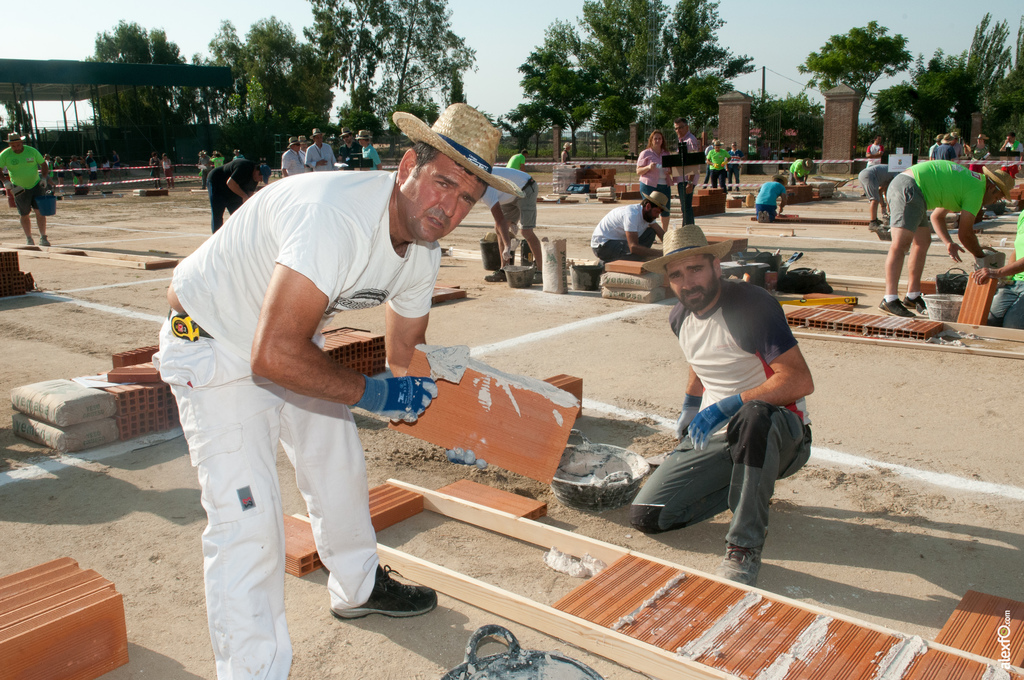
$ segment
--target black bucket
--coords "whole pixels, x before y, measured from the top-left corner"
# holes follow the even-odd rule
[[[488,241],[481,238],[480,245],[483,267],[486,271],[496,271],[502,268],[500,248],[498,241]]]
[[[597,291],[600,287],[600,279],[604,269],[604,264],[599,264],[595,265],[573,265],[571,269],[572,289],[578,291]]]

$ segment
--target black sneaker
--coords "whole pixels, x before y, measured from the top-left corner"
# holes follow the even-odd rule
[[[914,313],[910,311],[897,299],[890,302],[883,299],[879,306],[880,309],[890,314],[903,317],[915,317]]]
[[[727,554],[719,566],[715,571],[715,575],[749,586],[756,586],[757,579],[761,562],[761,548],[746,548],[727,543]]]
[[[876,219],[869,221],[868,227],[870,231],[876,232],[883,227],[882,222]]]
[[[387,566],[382,567],[378,565],[376,573],[376,581],[369,599],[361,606],[339,611],[331,610],[332,616],[344,620],[361,618],[371,614],[380,614],[390,617],[411,617],[425,614],[433,610],[437,604],[437,597],[435,591],[427,587],[402,584],[391,578],[391,574],[398,573]]]
[[[915,298],[911,298],[908,296],[903,299],[903,305],[909,309],[912,308],[919,314],[927,314],[927,307],[923,295],[920,295]]]
[[[506,282],[507,278],[505,272],[500,269],[491,274],[484,277],[485,282]]]

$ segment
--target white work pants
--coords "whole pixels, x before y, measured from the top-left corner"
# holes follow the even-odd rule
[[[370,519],[364,454],[351,413],[346,406],[296,394],[251,373],[249,364],[207,337],[191,342],[175,337],[165,321],[160,334],[160,351],[153,359],[175,395],[193,466],[197,468],[208,524],[202,538],[208,619],[218,678],[284,680],[288,676],[292,654],[284,608],[285,559],[282,504],[276,463],[279,440],[296,470],[296,482],[306,502],[320,559],[330,572],[328,584],[332,609],[340,610],[364,604],[371,594],[378,562],[375,535]]]

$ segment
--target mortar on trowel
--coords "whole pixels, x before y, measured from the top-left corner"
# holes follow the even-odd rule
[[[555,497],[566,506],[583,511],[600,512],[617,508],[630,503],[638,492],[643,479],[651,469],[645,459],[634,452],[616,446],[591,442],[578,430],[573,429],[551,485]]]

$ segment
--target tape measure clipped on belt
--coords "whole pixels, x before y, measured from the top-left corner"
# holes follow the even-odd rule
[[[197,324],[187,314],[176,314],[171,317],[172,332],[175,336],[194,342],[200,337],[213,338]]]

